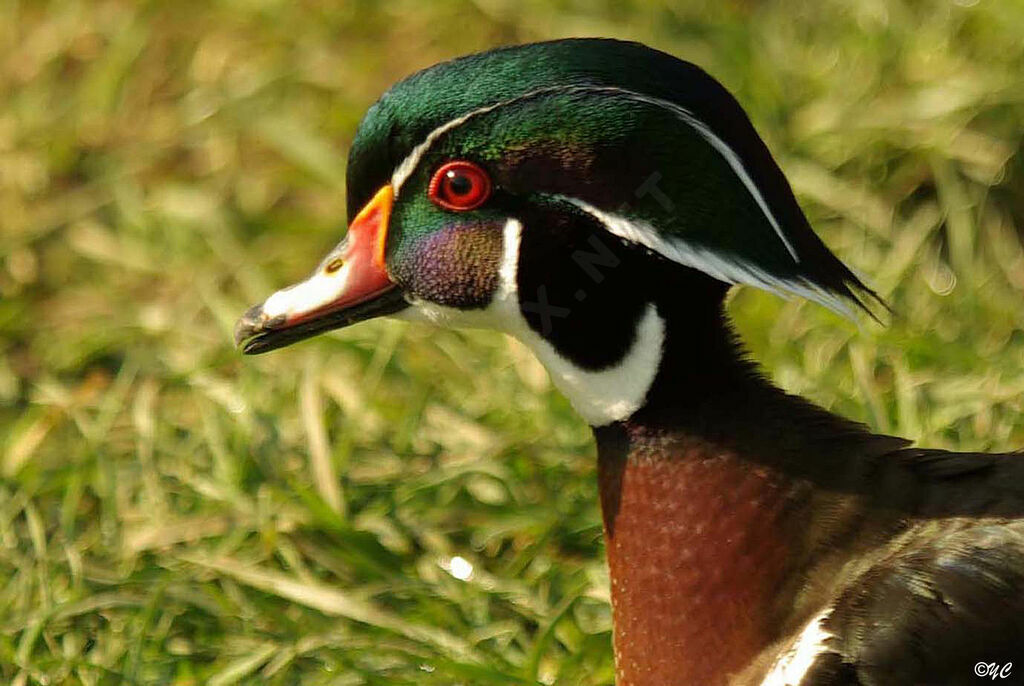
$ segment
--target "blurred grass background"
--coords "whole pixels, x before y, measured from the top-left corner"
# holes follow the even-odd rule
[[[872,426],[942,447],[1002,450],[1024,447],[1024,4],[1018,0],[604,2],[491,0],[393,3],[235,0],[165,2],[1,0],[0,22],[0,682],[12,684],[608,684],[612,679],[609,614],[590,436],[527,351],[498,335],[429,330],[387,321],[366,324],[263,357],[243,358],[231,348],[231,326],[244,307],[306,273],[343,232],[345,150],[364,109],[395,79],[445,58],[499,44],[573,35],[636,38],[704,66],[735,92],[782,163],[819,233],[892,302],[898,317],[885,329],[865,321],[859,329],[814,306],[741,290],[729,305],[753,351],[782,385]]]

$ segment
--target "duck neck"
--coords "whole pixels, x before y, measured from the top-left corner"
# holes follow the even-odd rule
[[[810,537],[806,533],[815,488],[811,485],[815,445],[845,432],[847,439],[861,429],[774,388],[743,358],[724,315],[721,300],[709,300],[704,307],[678,312],[669,304],[657,304],[666,324],[665,353],[645,405],[627,420],[594,429],[598,445],[599,479],[615,626],[615,654],[619,685],[720,684],[753,661],[775,639],[792,613],[797,590],[789,580],[799,578],[808,565]],[[802,435],[801,426],[813,427]]]

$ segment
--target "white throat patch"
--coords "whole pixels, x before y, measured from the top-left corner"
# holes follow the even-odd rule
[[[555,347],[529,326],[520,309],[517,287],[517,272],[522,225],[515,219],[508,219],[503,230],[503,253],[498,286],[491,303],[486,309],[462,310],[419,300],[396,316],[404,319],[429,322],[445,326],[495,329],[513,336],[530,348],[548,371],[554,384],[569,400],[577,412],[592,426],[601,426],[628,418],[641,407],[658,371],[665,339],[665,323],[653,303],[648,304],[637,325],[632,345],[626,354],[615,366],[599,371],[584,370],[559,353]]]

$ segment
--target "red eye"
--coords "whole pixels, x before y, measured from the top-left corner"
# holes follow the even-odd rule
[[[443,208],[458,211],[472,210],[483,204],[491,194],[492,187],[489,175],[479,166],[469,161],[452,161],[443,165],[435,172],[428,189],[428,195],[433,202]]]

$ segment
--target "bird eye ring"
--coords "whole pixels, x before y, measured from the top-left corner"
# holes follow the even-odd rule
[[[443,164],[434,174],[428,188],[428,194],[431,201],[442,208],[457,211],[468,211],[480,206],[490,197],[492,185],[488,174],[478,165],[472,162],[459,160]]]

